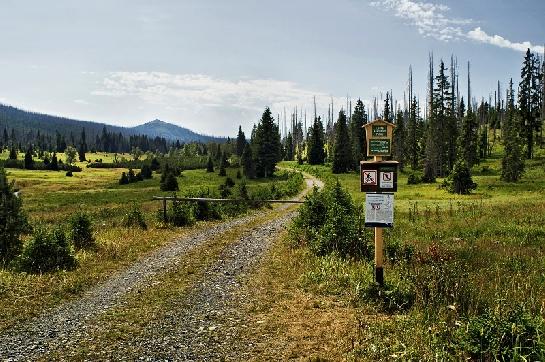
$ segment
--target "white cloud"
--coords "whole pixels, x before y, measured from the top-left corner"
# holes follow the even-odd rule
[[[406,0],[381,0],[372,2],[371,5],[376,7],[385,8],[394,12],[395,16],[406,20],[412,25],[416,26],[420,34],[427,37],[432,37],[442,41],[447,41],[459,39],[464,37],[464,33],[461,26],[473,23],[472,19],[462,19],[450,18],[446,15],[450,9],[447,5],[436,4]]]
[[[135,98],[146,104],[148,109],[156,109],[159,114],[161,110],[176,115],[177,119],[190,123],[204,120],[211,123],[246,120],[254,122],[258,120],[265,107],[269,106],[275,116],[283,113],[284,107],[289,115],[295,107],[307,109],[307,124],[312,119],[313,105],[313,97],[316,96],[317,108],[319,114],[327,115],[327,108],[332,96],[324,92],[304,88],[294,82],[270,79],[251,79],[227,80],[200,74],[174,74],[162,72],[114,72],[107,75],[103,80],[100,88],[91,93],[96,96],[105,96],[119,98]],[[336,113],[341,106],[346,107],[346,97],[333,97]],[[222,117],[231,119],[209,119],[222,113]]]
[[[500,47],[524,52],[529,48],[534,52],[543,53],[543,47],[534,45],[527,41],[523,42],[513,42],[498,35],[489,35],[479,27],[468,31],[463,27],[475,23],[470,19],[464,19],[450,18],[447,14],[451,9],[446,5],[408,0],[378,0],[370,3],[372,6],[386,9],[394,12],[395,16],[407,20],[411,25],[415,26],[420,34],[426,37],[431,37],[442,41],[461,40],[467,39]]]
[[[82,99],[77,99],[73,100],[74,103],[82,105],[89,105],[91,104],[87,101]]]
[[[542,54],[544,51],[544,46],[536,46],[527,41],[519,43],[513,42],[498,35],[489,35],[479,27],[467,32],[467,37],[478,42],[485,43],[501,47],[523,52],[527,51],[528,48],[533,52]]]

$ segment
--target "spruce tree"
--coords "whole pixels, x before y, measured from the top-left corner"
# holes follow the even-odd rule
[[[393,152],[392,152],[394,160],[398,161],[400,169],[402,172],[405,164],[405,157],[406,153],[405,146],[406,140],[405,117],[402,111],[400,109],[396,115],[396,121],[395,126],[393,133]]]
[[[335,140],[333,157],[332,170],[333,173],[343,173],[348,172],[354,168],[354,164],[349,134],[347,125],[346,116],[344,110],[340,110],[336,126]]]
[[[163,169],[161,175],[160,186],[160,190],[163,191],[177,191],[179,190],[175,169],[174,169],[167,164],[163,167]]]
[[[520,124],[514,103],[513,83],[511,79],[507,100],[507,110],[506,117],[503,126],[504,155],[502,159],[502,164],[501,179],[508,182],[518,182],[524,171],[524,157],[522,147],[522,141],[520,138]]]
[[[290,161],[292,161],[294,158],[294,149],[293,138],[291,133],[290,131],[285,139],[285,160]]]
[[[261,119],[256,128],[255,136],[252,140],[252,147],[254,150],[256,177],[271,177],[274,172],[276,164],[281,160],[281,146],[279,130],[272,116],[269,108],[267,107],[264,112]]]
[[[359,167],[359,161],[365,160],[367,151],[366,138],[364,125],[367,123],[367,116],[363,102],[359,98],[358,100],[353,113],[350,122],[350,131],[352,147],[352,152],[354,159],[356,167]]]
[[[220,163],[219,176],[226,176],[226,168],[227,164],[226,157],[224,152],[222,152],[222,154],[220,158]]]
[[[519,110],[523,127],[523,132],[526,139],[526,158],[530,160],[533,156],[534,132],[540,128],[539,115],[541,105],[539,101],[541,89],[538,86],[539,82],[537,73],[536,72],[536,63],[535,56],[528,49],[525,55],[521,72],[521,81],[519,85],[518,100]]]
[[[314,165],[323,164],[325,159],[324,142],[324,130],[322,122],[320,117],[315,118],[313,125],[309,130],[310,137],[309,135],[308,140],[308,153],[307,158],[309,164]]]
[[[466,162],[460,157],[456,162],[451,173],[445,181],[447,188],[450,193],[463,194],[468,194],[477,187],[477,184],[473,182],[471,175],[470,170]]]
[[[30,170],[34,169],[33,151],[32,146],[29,146],[25,154],[24,163],[25,170],[26,169]]]
[[[239,127],[236,143],[236,154],[240,157],[241,157],[244,150],[244,148],[246,144],[246,138],[244,133],[242,130],[240,124]]]
[[[420,150],[419,139],[419,131],[418,127],[419,123],[418,118],[418,103],[416,97],[414,97],[411,104],[411,108],[409,114],[407,129],[406,146],[405,145],[407,161],[410,163],[412,169],[415,170],[418,168]]]
[[[28,225],[26,217],[22,209],[22,200],[14,192],[14,182],[8,182],[6,173],[3,167],[0,167],[0,265],[6,265],[22,251],[22,241],[20,237]]]
[[[215,172],[214,171],[214,167],[213,163],[212,158],[211,156],[208,157],[207,166],[207,170],[205,170],[209,173]]]
[[[479,158],[478,149],[478,124],[474,112],[469,108],[465,117],[463,115],[461,132],[459,137],[458,144],[459,152],[461,157],[467,164],[469,168],[478,163]],[[463,98],[461,101],[461,109],[464,108]]]
[[[15,147],[16,146],[12,146],[10,149],[9,155],[9,159],[12,160],[17,160],[17,151]]]
[[[252,150],[250,144],[246,143],[241,159],[241,161],[243,169],[243,174],[248,178],[255,178],[255,166],[254,164]]]
[[[58,165],[58,161],[57,157],[56,152],[54,152],[52,157],[51,160],[49,167],[51,170],[58,171],[59,169]]]

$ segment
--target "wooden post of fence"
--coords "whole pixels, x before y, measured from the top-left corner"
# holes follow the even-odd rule
[[[163,221],[166,222],[167,222],[167,199],[165,198],[163,198]]]

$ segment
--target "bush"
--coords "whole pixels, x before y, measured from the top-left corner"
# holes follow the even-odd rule
[[[122,185],[128,184],[129,182],[129,180],[125,172],[122,172],[122,174],[119,180],[119,184]]]
[[[468,318],[455,332],[455,345],[465,356],[475,360],[483,360],[490,361],[494,360],[509,361],[543,361],[545,357],[545,345],[543,337],[545,332],[545,325],[542,317],[538,315],[534,316],[520,307],[509,310],[503,310],[499,308],[488,310],[480,315]]]
[[[477,184],[472,181],[470,170],[465,161],[459,159],[455,164],[453,170],[444,183],[450,193],[463,194],[469,194],[473,190],[477,188]]]
[[[146,164],[144,164],[141,169],[140,173],[143,179],[150,179],[153,177],[152,174],[152,170],[150,166]]]
[[[195,222],[194,210],[191,204],[177,201],[172,202],[172,208],[167,212],[168,222],[176,226],[184,226],[193,225]]]
[[[407,185],[414,185],[422,183],[422,179],[421,176],[413,172],[408,175]]]
[[[73,176],[73,172],[70,170],[68,171],[67,171],[65,175],[68,177],[72,177]]]
[[[306,197],[305,201],[292,225],[291,234],[298,242],[307,242],[311,250],[318,255],[324,255],[335,252],[342,256],[362,257],[369,254],[368,246],[364,242],[361,231],[358,226],[357,212],[349,193],[341,187],[338,180],[332,187],[326,187],[325,191],[320,191],[315,187],[312,193]]]
[[[131,227],[135,226],[145,230],[147,229],[147,225],[143,214],[139,207],[135,203],[125,214],[122,221],[122,225],[126,227]]]
[[[70,222],[70,232],[71,240],[73,244],[76,249],[89,249],[95,247],[95,241],[92,232],[91,220],[87,213],[79,212],[71,217]]]
[[[22,248],[22,243],[20,236],[28,226],[27,218],[22,209],[22,199],[14,194],[14,181],[8,182],[4,168],[0,168],[0,265],[6,264],[15,258],[20,252]]]
[[[176,175],[176,170],[172,168],[167,164],[163,169],[161,174],[160,189],[162,191],[178,191],[179,189],[177,180]]]
[[[36,229],[32,238],[25,246],[22,253],[17,262],[18,268],[24,271],[35,273],[42,273],[65,269],[66,270],[72,269],[77,265],[72,250],[65,233],[61,228],[57,228],[52,231],[40,227]]]

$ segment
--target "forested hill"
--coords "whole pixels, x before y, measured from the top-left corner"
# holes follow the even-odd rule
[[[226,139],[198,134],[185,128],[157,120],[135,127],[121,127],[95,122],[83,121],[22,110],[11,106],[0,104],[0,133],[6,130],[11,140],[13,135],[19,143],[26,144],[35,140],[38,134],[43,137],[50,138],[54,140],[60,136],[70,143],[72,139],[74,144],[78,143],[84,129],[86,137],[88,143],[101,139],[104,131],[117,137],[121,136],[128,139],[137,136],[145,136],[151,140],[158,137],[170,142],[186,143],[191,142],[222,142]]]

